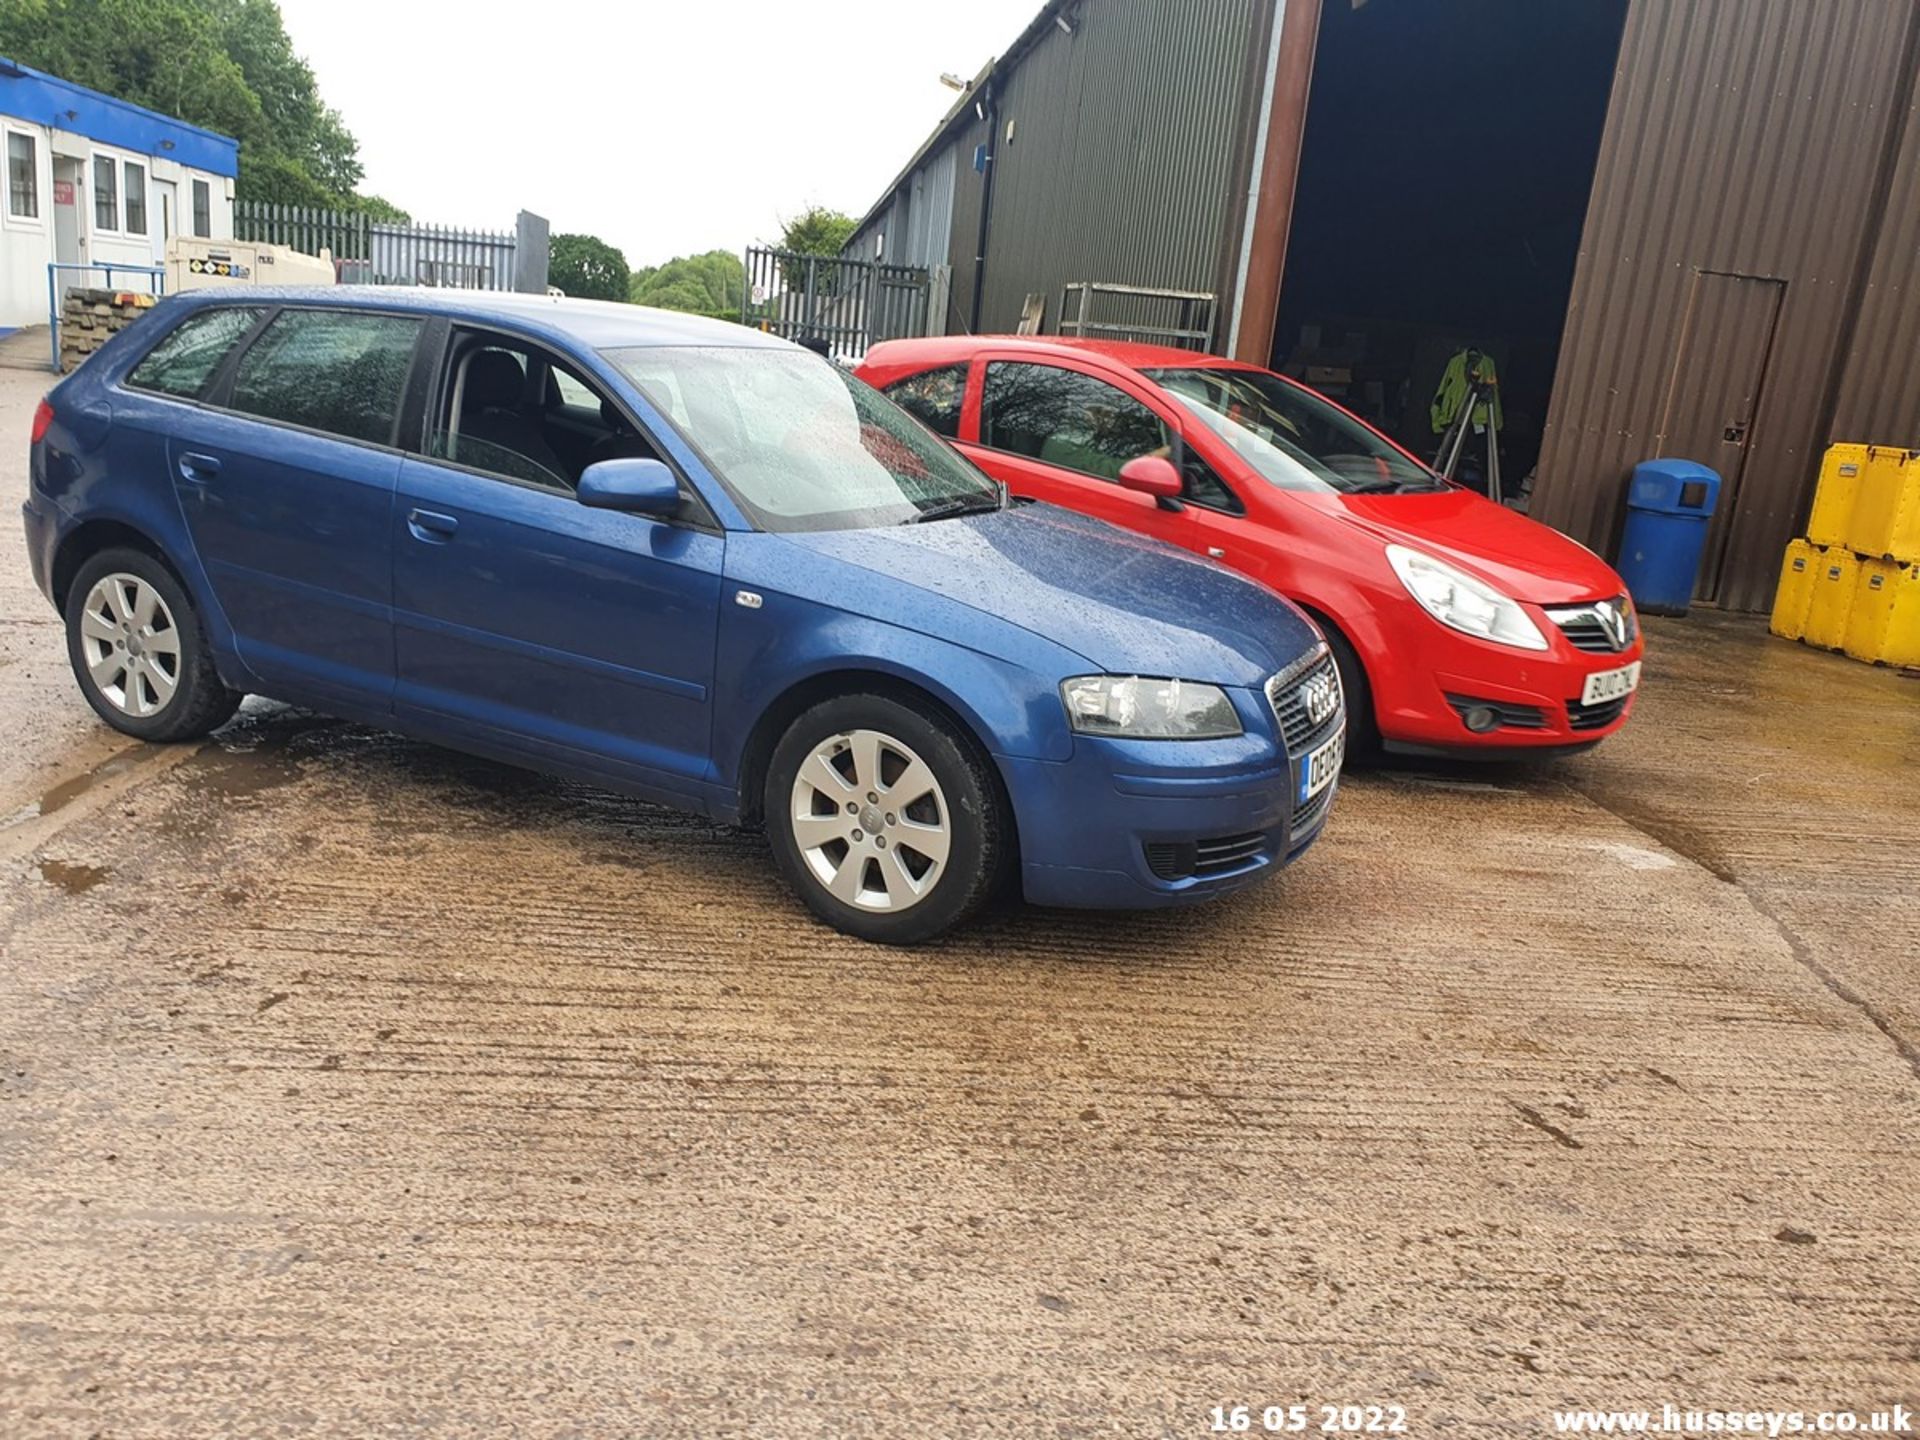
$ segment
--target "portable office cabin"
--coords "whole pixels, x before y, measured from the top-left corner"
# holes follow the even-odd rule
[[[163,263],[167,240],[175,234],[222,240],[232,239],[232,208],[238,144],[235,140],[6,60],[0,60],[0,126],[6,145],[7,193],[0,211],[0,327],[15,327],[48,319],[48,263],[153,267]],[[61,286],[105,283],[105,270],[60,272]],[[113,284],[135,290],[154,288],[146,276],[116,273]]]
[[[1449,350],[1469,344],[1497,355],[1508,416],[1506,475],[1536,474],[1531,511],[1605,553],[1613,545],[1631,464],[1663,453],[1706,462],[1728,478],[1701,582],[1701,599],[1739,610],[1767,608],[1784,546],[1806,513],[1820,450],[1829,439],[1920,444],[1920,370],[1905,362],[1920,328],[1919,6],[1911,0],[1272,0],[1054,0],[974,83],[921,151],[957,157],[948,252],[954,275],[948,329],[1011,330],[1029,294],[1043,294],[1054,331],[1062,286],[1080,280],[1210,291],[1220,297],[1213,348],[1308,375],[1421,452],[1435,449],[1428,402]]]

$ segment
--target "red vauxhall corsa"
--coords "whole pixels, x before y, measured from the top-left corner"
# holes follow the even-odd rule
[[[1263,369],[1204,354],[1155,346],[1058,338],[987,336],[893,341],[874,346],[858,371],[1019,495],[1062,505],[1206,554],[1266,584],[1313,613],[1334,649],[1347,692],[1353,748],[1419,753],[1514,754],[1589,747],[1624,724],[1640,679],[1643,643],[1624,583],[1605,562],[1569,538],[1441,478],[1383,435],[1312,390]]]

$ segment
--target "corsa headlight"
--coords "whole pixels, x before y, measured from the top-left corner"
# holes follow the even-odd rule
[[[1240,735],[1243,727],[1230,699],[1219,686],[1194,681],[1128,676],[1093,675],[1068,679],[1060,685],[1072,729],[1080,733],[1128,738],[1182,739],[1220,738]]]
[[[1386,555],[1399,580],[1424,609],[1442,624],[1472,636],[1523,649],[1546,651],[1549,643],[1519,604],[1490,586],[1429,555],[1397,544],[1386,545]]]

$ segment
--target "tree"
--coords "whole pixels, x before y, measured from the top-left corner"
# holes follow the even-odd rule
[[[365,193],[357,193],[352,198],[354,203],[352,207],[367,214],[372,221],[403,224],[410,222],[412,217],[410,212],[388,201],[381,196]]]
[[[549,281],[570,296],[607,300],[624,301],[629,299],[629,268],[623,253],[596,237],[578,234],[556,234],[550,238]]]
[[[364,176],[356,142],[338,113],[323,103],[311,68],[294,51],[275,0],[0,0],[0,53],[60,77],[236,138],[242,143],[236,193],[242,199],[399,213],[385,202],[355,193]]]
[[[811,205],[804,213],[783,223],[780,249],[808,256],[837,257],[851,238],[858,222],[847,214]],[[788,258],[780,262],[785,288],[790,292],[811,291],[822,296],[839,294],[842,266],[811,266],[805,261]]]
[[[220,131],[248,144],[266,139],[266,122],[259,97],[250,89],[238,64],[228,55],[210,12],[189,0],[12,0],[0,5],[0,53],[73,82]]]
[[[810,206],[804,213],[784,223],[780,248],[808,255],[837,256],[852,237],[858,223],[852,216],[818,206]]]
[[[629,298],[636,304],[734,320],[740,319],[745,286],[745,268],[740,256],[726,250],[716,250],[697,255],[677,257],[659,266],[636,270],[630,279]]]

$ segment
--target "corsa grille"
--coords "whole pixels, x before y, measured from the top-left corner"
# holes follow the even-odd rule
[[[1569,728],[1575,731],[1601,729],[1611,724],[1623,714],[1632,696],[1625,696],[1617,699],[1586,705],[1576,701],[1569,701],[1567,705]]]
[[[1546,612],[1574,647],[1590,653],[1619,653],[1630,647],[1638,635],[1637,617],[1629,598],[1623,594],[1612,599],[1577,606],[1548,608]]]

